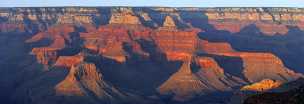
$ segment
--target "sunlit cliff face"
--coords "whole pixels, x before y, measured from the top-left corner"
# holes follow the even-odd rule
[[[10,83],[1,79],[0,82],[8,83],[0,88],[12,90],[6,93],[11,100],[2,100],[14,103],[23,104],[44,103],[48,104],[61,103],[73,103],[80,104],[89,102],[91,104],[103,103],[116,104],[132,104],[137,103],[144,104],[183,103],[187,104],[229,102],[234,93],[238,91],[267,91],[278,87],[284,83],[289,82],[302,77],[303,58],[304,48],[299,44],[303,44],[304,10],[295,8],[166,8],[112,7],[89,8],[73,7],[59,8],[0,8],[0,50],[4,50],[0,55],[6,58],[0,61],[0,65],[5,65],[9,62],[17,63],[8,65],[2,70],[7,70],[1,78],[11,77],[17,81]]]
[[[282,8],[272,9],[245,9],[245,8],[240,10],[234,9],[226,9],[222,10],[225,12],[217,12],[215,11],[211,12],[207,12],[206,15],[209,19],[208,22],[213,25],[216,29],[221,30],[226,30],[233,33],[239,32],[241,29],[251,24],[255,24],[261,31],[263,33],[266,35],[273,35],[277,34],[282,35],[286,34],[288,31],[288,25],[292,25],[297,26],[302,29],[303,21],[303,15],[299,12],[301,12],[301,10],[293,9],[295,10],[290,10]],[[280,12],[275,11],[280,9]]]

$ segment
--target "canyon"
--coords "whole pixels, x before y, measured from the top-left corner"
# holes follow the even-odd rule
[[[303,77],[304,47],[300,44],[304,44],[304,9],[300,8],[180,8],[154,7],[49,7],[23,8],[0,8],[0,58],[0,65],[5,67],[0,68],[0,91],[4,92],[0,96],[0,103],[9,104],[65,104],[69,103],[78,104],[96,104],[100,103],[113,104],[206,104],[212,103],[221,104],[226,104],[230,102],[246,102],[247,92],[267,92]]]

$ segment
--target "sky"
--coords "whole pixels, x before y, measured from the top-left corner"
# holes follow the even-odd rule
[[[0,0],[0,7],[48,7],[69,6],[154,6],[173,7],[304,7],[304,0]]]

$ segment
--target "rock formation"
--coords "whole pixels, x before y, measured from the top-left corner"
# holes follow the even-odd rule
[[[30,52],[34,55],[36,55],[36,58],[38,62],[44,65],[49,65],[50,62],[55,62],[55,61],[57,58],[57,54],[56,50],[58,49],[54,48],[43,47],[41,48],[33,48],[32,52]]]
[[[243,104],[265,104],[269,103],[286,104],[298,104],[303,103],[303,99],[302,101],[303,95],[303,83],[297,83],[299,82],[304,82],[298,80],[302,80],[304,79],[300,79],[293,82],[291,83],[296,83],[300,86],[298,86],[290,89],[286,91],[276,92],[266,92],[259,94],[252,95],[246,98],[246,100],[244,100]],[[281,86],[284,86],[290,84],[288,83],[283,85]]]
[[[178,30],[163,30],[161,29],[157,31],[152,35],[154,36],[157,46],[165,52],[178,52],[191,53],[195,52],[196,48],[197,41],[197,32],[198,34],[199,30],[194,29],[182,31]]]
[[[236,51],[231,47],[232,46],[228,43],[224,42],[211,42],[204,40],[200,40],[199,43],[199,48],[202,49],[203,52],[210,53],[216,53],[214,54],[221,53],[232,53]]]
[[[188,57],[187,59],[181,67],[178,72],[174,73],[167,81],[158,88],[159,93],[163,94],[164,95],[169,95],[173,96],[172,100],[182,101],[186,101],[191,99],[195,97],[210,93],[217,91],[225,91],[232,90],[231,86],[232,87],[235,86],[239,86],[246,83],[241,79],[231,75],[224,73],[224,70],[218,66],[218,65],[212,58],[208,57],[200,57],[196,59],[195,58],[195,62],[191,62],[188,60],[192,57]]]
[[[231,90],[233,86],[238,86],[242,85],[246,83],[243,79],[237,77],[229,74],[222,69],[214,59],[210,57],[198,57],[196,61],[198,62],[195,62],[199,65],[200,69],[196,69],[197,70],[198,70],[195,74],[205,83],[209,86],[209,89],[218,90],[220,91]],[[194,70],[196,70],[195,69],[191,69]]]
[[[1,14],[0,15],[1,18],[4,18],[5,21],[0,23],[1,25],[0,30],[7,31],[17,31],[24,32],[28,31],[29,32],[34,33],[45,30],[53,25],[62,24],[89,24],[93,25],[97,23],[95,23],[95,18],[99,18],[101,16],[96,8],[50,8],[44,7],[46,8],[14,8],[8,9],[10,8],[4,8],[0,10]],[[7,12],[10,11],[12,12]],[[6,28],[9,27],[11,28]]]
[[[167,15],[163,23],[163,27],[176,27],[174,20],[173,21],[172,17],[168,16]]]
[[[219,9],[207,9],[206,15],[208,16],[208,22],[213,25],[216,29],[221,30],[226,30],[233,33],[238,32],[244,27],[249,25],[252,24],[256,25],[261,31],[263,33],[266,35],[272,35],[279,34],[283,35],[287,33],[289,29],[285,26],[287,25],[296,26],[300,25],[303,20],[300,18],[304,16],[301,12],[300,14],[301,9],[289,9],[289,10],[281,8],[223,8]],[[240,12],[238,11],[247,11],[246,13]]]
[[[141,24],[141,23],[138,17],[136,16],[135,15],[132,10],[131,8],[116,8],[118,9],[114,9],[113,8],[111,17],[109,23],[110,24],[122,24],[137,25]]]
[[[55,87],[56,93],[57,95],[72,96],[85,96],[92,97],[96,97],[98,101],[108,103],[115,104],[130,100],[125,93],[120,92],[119,90],[112,86],[104,82],[102,75],[98,70],[94,64],[88,63],[81,63],[76,66],[72,66],[69,73],[66,78],[62,81]],[[130,97],[128,97],[132,99],[134,98]]]
[[[280,81],[276,81],[269,79],[266,79],[262,80],[259,82],[249,85],[247,85],[241,88],[241,90],[248,91],[257,91],[262,92],[260,91],[265,91],[277,88],[278,87],[282,84]]]
[[[204,88],[208,87],[204,84],[204,83],[200,81],[198,77],[193,74],[192,73],[190,67],[190,62],[185,62],[181,67],[178,72],[177,72],[170,77],[167,81],[158,88],[159,93],[165,95],[169,95],[173,96],[173,100],[181,101],[185,101],[195,97],[203,93]]]
[[[225,43],[216,43],[206,42],[205,40],[203,47],[202,46],[203,52],[210,54],[220,55],[224,56],[239,57],[242,59],[244,68],[242,72],[248,81],[252,82],[256,82],[265,79],[269,78],[273,78],[277,80],[286,81],[290,81],[298,78],[302,76],[301,74],[298,74],[287,68],[284,65],[280,59],[274,55],[270,53],[265,53],[245,52],[237,52],[233,50],[229,44]],[[277,72],[275,73],[272,72]]]
[[[80,55],[75,55],[77,56],[59,56],[54,65],[55,66],[63,67],[72,68],[70,67],[75,66],[79,64],[84,61],[84,56]]]
[[[34,55],[36,55],[38,62],[43,64],[46,65],[50,65],[50,64],[55,62],[58,56],[57,55],[58,51],[65,48],[66,46],[66,41],[71,41],[70,33],[74,31],[75,31],[72,25],[62,25],[60,26],[55,26],[50,28],[45,32],[40,32],[35,35],[31,38],[27,40],[26,39],[26,43],[32,43],[36,42],[45,41],[42,39],[47,39],[52,40],[52,43],[48,46],[43,47],[39,47],[33,48],[31,53]]]

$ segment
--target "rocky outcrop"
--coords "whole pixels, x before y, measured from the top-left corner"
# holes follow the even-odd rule
[[[233,50],[229,44],[225,43],[212,43],[204,41],[202,42],[206,44],[202,46],[202,51],[207,53],[210,54],[218,55],[235,57],[239,57],[241,58],[243,62],[242,67],[243,67],[243,71],[242,72],[246,79],[251,82],[257,82],[261,80],[269,78],[270,79],[272,79],[284,81],[289,81],[294,80],[302,76],[301,74],[298,74],[289,69],[285,67],[281,60],[276,56],[270,53],[265,53],[245,52],[237,52]]]
[[[81,63],[82,62],[84,62],[84,56],[80,55],[75,55],[77,56],[59,56],[54,65],[55,66],[61,67],[72,68],[70,67],[75,66]]]
[[[216,53],[214,54],[221,53],[231,53],[236,52],[231,46],[229,43],[223,42],[210,42],[206,40],[199,40],[199,46],[197,46],[201,49],[202,49],[203,52],[208,53]]]
[[[74,96],[86,96],[92,98],[96,98],[95,100],[107,103],[115,104],[120,103],[125,100],[130,100],[126,95],[107,83],[103,81],[102,75],[98,70],[94,64],[88,63],[82,63],[76,66],[72,66],[69,73],[66,78],[55,87],[56,93],[57,95]]]
[[[0,16],[3,17],[9,18],[8,22],[9,21],[14,22],[23,22],[24,20],[28,20],[34,22],[54,22],[63,24],[66,23],[92,23],[93,21],[88,19],[92,19],[93,18],[91,17],[98,16],[98,10],[95,8],[68,8],[50,8],[44,7],[46,8],[40,7],[42,8],[15,8],[5,9],[5,8],[0,10],[1,11],[1,15]],[[13,16],[12,14],[9,13],[12,12],[14,12]],[[10,12],[7,12],[7,10],[10,11]]]
[[[302,76],[301,74],[298,74],[287,68],[284,65],[280,59],[272,54],[266,53],[258,53],[254,54],[246,53],[245,54],[241,54],[241,58],[243,59],[244,65],[243,63],[244,68],[244,72],[243,70],[244,75],[248,78],[248,80],[252,82],[256,82],[263,79],[268,78],[272,78],[278,80],[285,81],[289,81],[294,80]],[[275,72],[277,73],[272,73]]]
[[[243,104],[265,104],[269,103],[284,104],[298,104],[303,103],[303,102],[302,98],[304,97],[302,93],[303,93],[303,83],[297,83],[298,82],[304,82],[302,81],[297,80],[291,83],[296,83],[300,86],[298,86],[293,88],[290,88],[289,90],[278,92],[266,92],[258,94],[255,94],[248,97],[244,100]],[[285,84],[281,85],[283,86],[288,85],[289,83]],[[304,80],[302,79],[301,79],[299,80]]]
[[[136,27],[128,26],[130,27],[113,25],[108,25],[99,28],[98,31],[87,33],[81,33],[80,37],[84,39],[86,43],[84,43],[87,48],[92,49],[96,51],[102,49],[104,54],[105,53],[113,53],[113,52],[106,52],[108,51],[112,51],[116,50],[118,51],[114,53],[121,53],[121,49],[119,45],[122,45],[123,42],[131,42],[138,39],[153,40],[157,46],[162,51],[166,53],[167,52],[177,52],[192,53],[196,50],[197,38],[197,33],[201,30],[197,29],[188,29],[184,30],[170,29],[162,29],[152,30],[148,28],[146,28],[142,26],[134,26]]]
[[[232,19],[239,20],[258,21],[264,21],[279,22],[286,23],[290,21],[303,21],[300,17],[301,17],[303,9],[299,8],[208,8],[210,9],[206,9],[208,17],[211,19],[227,19],[234,20]],[[238,12],[240,11],[247,11],[245,12]],[[293,16],[291,15],[296,14]]]
[[[209,20],[209,23],[214,26],[215,29],[220,30],[224,30],[228,31],[232,33],[237,33],[239,32],[246,27],[248,27],[250,25],[255,25],[260,31],[262,33],[268,36],[279,35],[283,35],[287,34],[289,30],[286,24],[281,24],[273,22],[259,22],[261,21],[256,22],[240,21],[235,22],[237,21],[222,20],[226,22],[221,22]],[[294,26],[296,25],[292,25],[290,26]]]
[[[64,49],[66,46],[66,41],[72,42],[69,32],[70,33],[74,31],[75,31],[73,26],[71,25],[63,25],[59,26],[55,26],[50,28],[46,31],[44,32],[40,32],[35,35],[31,38],[27,40],[26,39],[26,43],[33,43],[37,42],[44,41],[43,39],[47,39],[52,41],[49,46],[41,47],[37,47],[33,48],[31,54],[35,55],[39,63],[40,63],[47,66],[53,64],[51,63],[55,63],[58,56],[57,55],[58,51]]]
[[[75,74],[76,72],[76,68],[74,67],[72,67],[69,72],[69,73],[64,80],[57,84],[55,88],[56,89],[56,93],[57,95],[60,94],[60,95],[62,94],[63,95],[84,96],[85,93],[82,90],[78,84]]]
[[[172,17],[168,16],[167,15],[163,23],[163,27],[176,27],[174,20],[173,21]]]
[[[33,48],[31,54],[36,56],[36,58],[38,62],[39,63],[40,63],[46,66],[46,67],[51,63],[55,62],[58,56],[57,55],[57,50],[58,50],[57,48],[41,47],[39,48]]]
[[[112,8],[112,13],[111,17],[109,21],[109,24],[123,24],[136,25],[140,25],[141,23],[138,17],[133,13],[132,8],[114,8],[113,10]]]
[[[76,23],[83,24],[94,24],[94,17],[89,15],[62,15],[64,16],[60,16],[57,21],[58,24],[72,24]]]
[[[169,79],[158,88],[159,93],[163,95],[171,95],[173,100],[180,101],[186,101],[199,96],[210,93],[220,91],[227,91],[232,90],[232,87],[239,86],[246,83],[246,82],[239,78],[228,74],[224,72],[224,70],[220,67],[218,65],[212,58],[208,57],[196,57],[193,62],[189,62],[190,57],[187,58],[187,59],[181,67],[178,72],[174,73]]]
[[[41,41],[43,39],[49,39],[53,41],[51,46],[58,48],[62,48],[64,47],[61,47],[65,45],[64,40],[68,40],[71,41],[70,33],[75,31],[74,26],[72,25],[66,24],[64,25],[59,25],[53,26],[49,28],[48,29],[48,30],[41,32],[40,32],[36,34],[32,37],[30,39],[26,40],[27,43],[31,43]]]
[[[297,9],[275,8],[221,8],[219,9],[208,9],[206,13],[207,14],[209,23],[213,25],[216,29],[221,30],[226,30],[233,33],[239,32],[241,29],[251,24],[253,24],[257,26],[261,31],[263,33],[266,35],[272,35],[279,34],[283,35],[287,33],[289,29],[285,26],[299,26],[301,29],[301,26],[303,19],[300,18],[304,16],[302,12],[301,14],[302,9]]]
[[[280,81],[276,81],[269,79],[266,79],[262,80],[259,82],[254,83],[250,85],[247,85],[241,88],[241,90],[246,91],[258,91],[260,92],[269,90],[274,89],[278,87],[282,84]]]
[[[218,91],[225,91],[232,90],[232,87],[239,86],[240,86],[247,83],[242,79],[235,76],[228,74],[230,73],[225,72],[225,70],[218,65],[218,64],[213,58],[209,57],[199,57],[196,59],[196,63],[199,67],[199,69],[191,69],[193,70],[197,70],[197,72],[195,73],[201,80],[209,86],[209,89],[212,89]]]
[[[175,73],[165,82],[158,88],[158,92],[163,95],[168,95],[173,97],[172,100],[181,101],[186,101],[197,96],[201,94],[203,94],[203,90],[208,87],[205,84],[199,80],[199,78],[192,73],[190,67],[190,62],[188,61],[189,62],[184,62],[179,71]]]
[[[131,14],[112,14],[112,16],[109,23],[112,24],[129,24],[136,25],[141,24],[141,23],[138,18],[138,17],[135,16]]]
[[[193,29],[186,30],[180,31],[182,30],[168,30],[158,29],[153,35],[153,37],[155,41],[159,48],[165,52],[178,52],[191,53],[195,52],[197,44],[198,39],[197,37],[197,33],[201,30]]]
[[[287,34],[289,30],[287,26],[282,24],[268,23],[256,23],[256,25],[260,30],[261,32],[267,35],[271,35],[269,36],[276,35],[282,35]]]
[[[48,28],[54,26],[52,25],[68,24],[72,24],[83,25],[88,24],[92,25],[99,24],[96,22],[96,18],[100,18],[100,14],[97,8],[68,8],[70,7],[64,8],[50,8],[44,7],[46,8],[40,7],[42,8],[4,8],[0,9],[0,30],[3,32],[7,31],[8,32],[12,32],[16,31],[23,32],[27,32],[33,34],[37,33],[38,32],[47,30]],[[2,21],[2,17],[3,19],[5,21]]]

